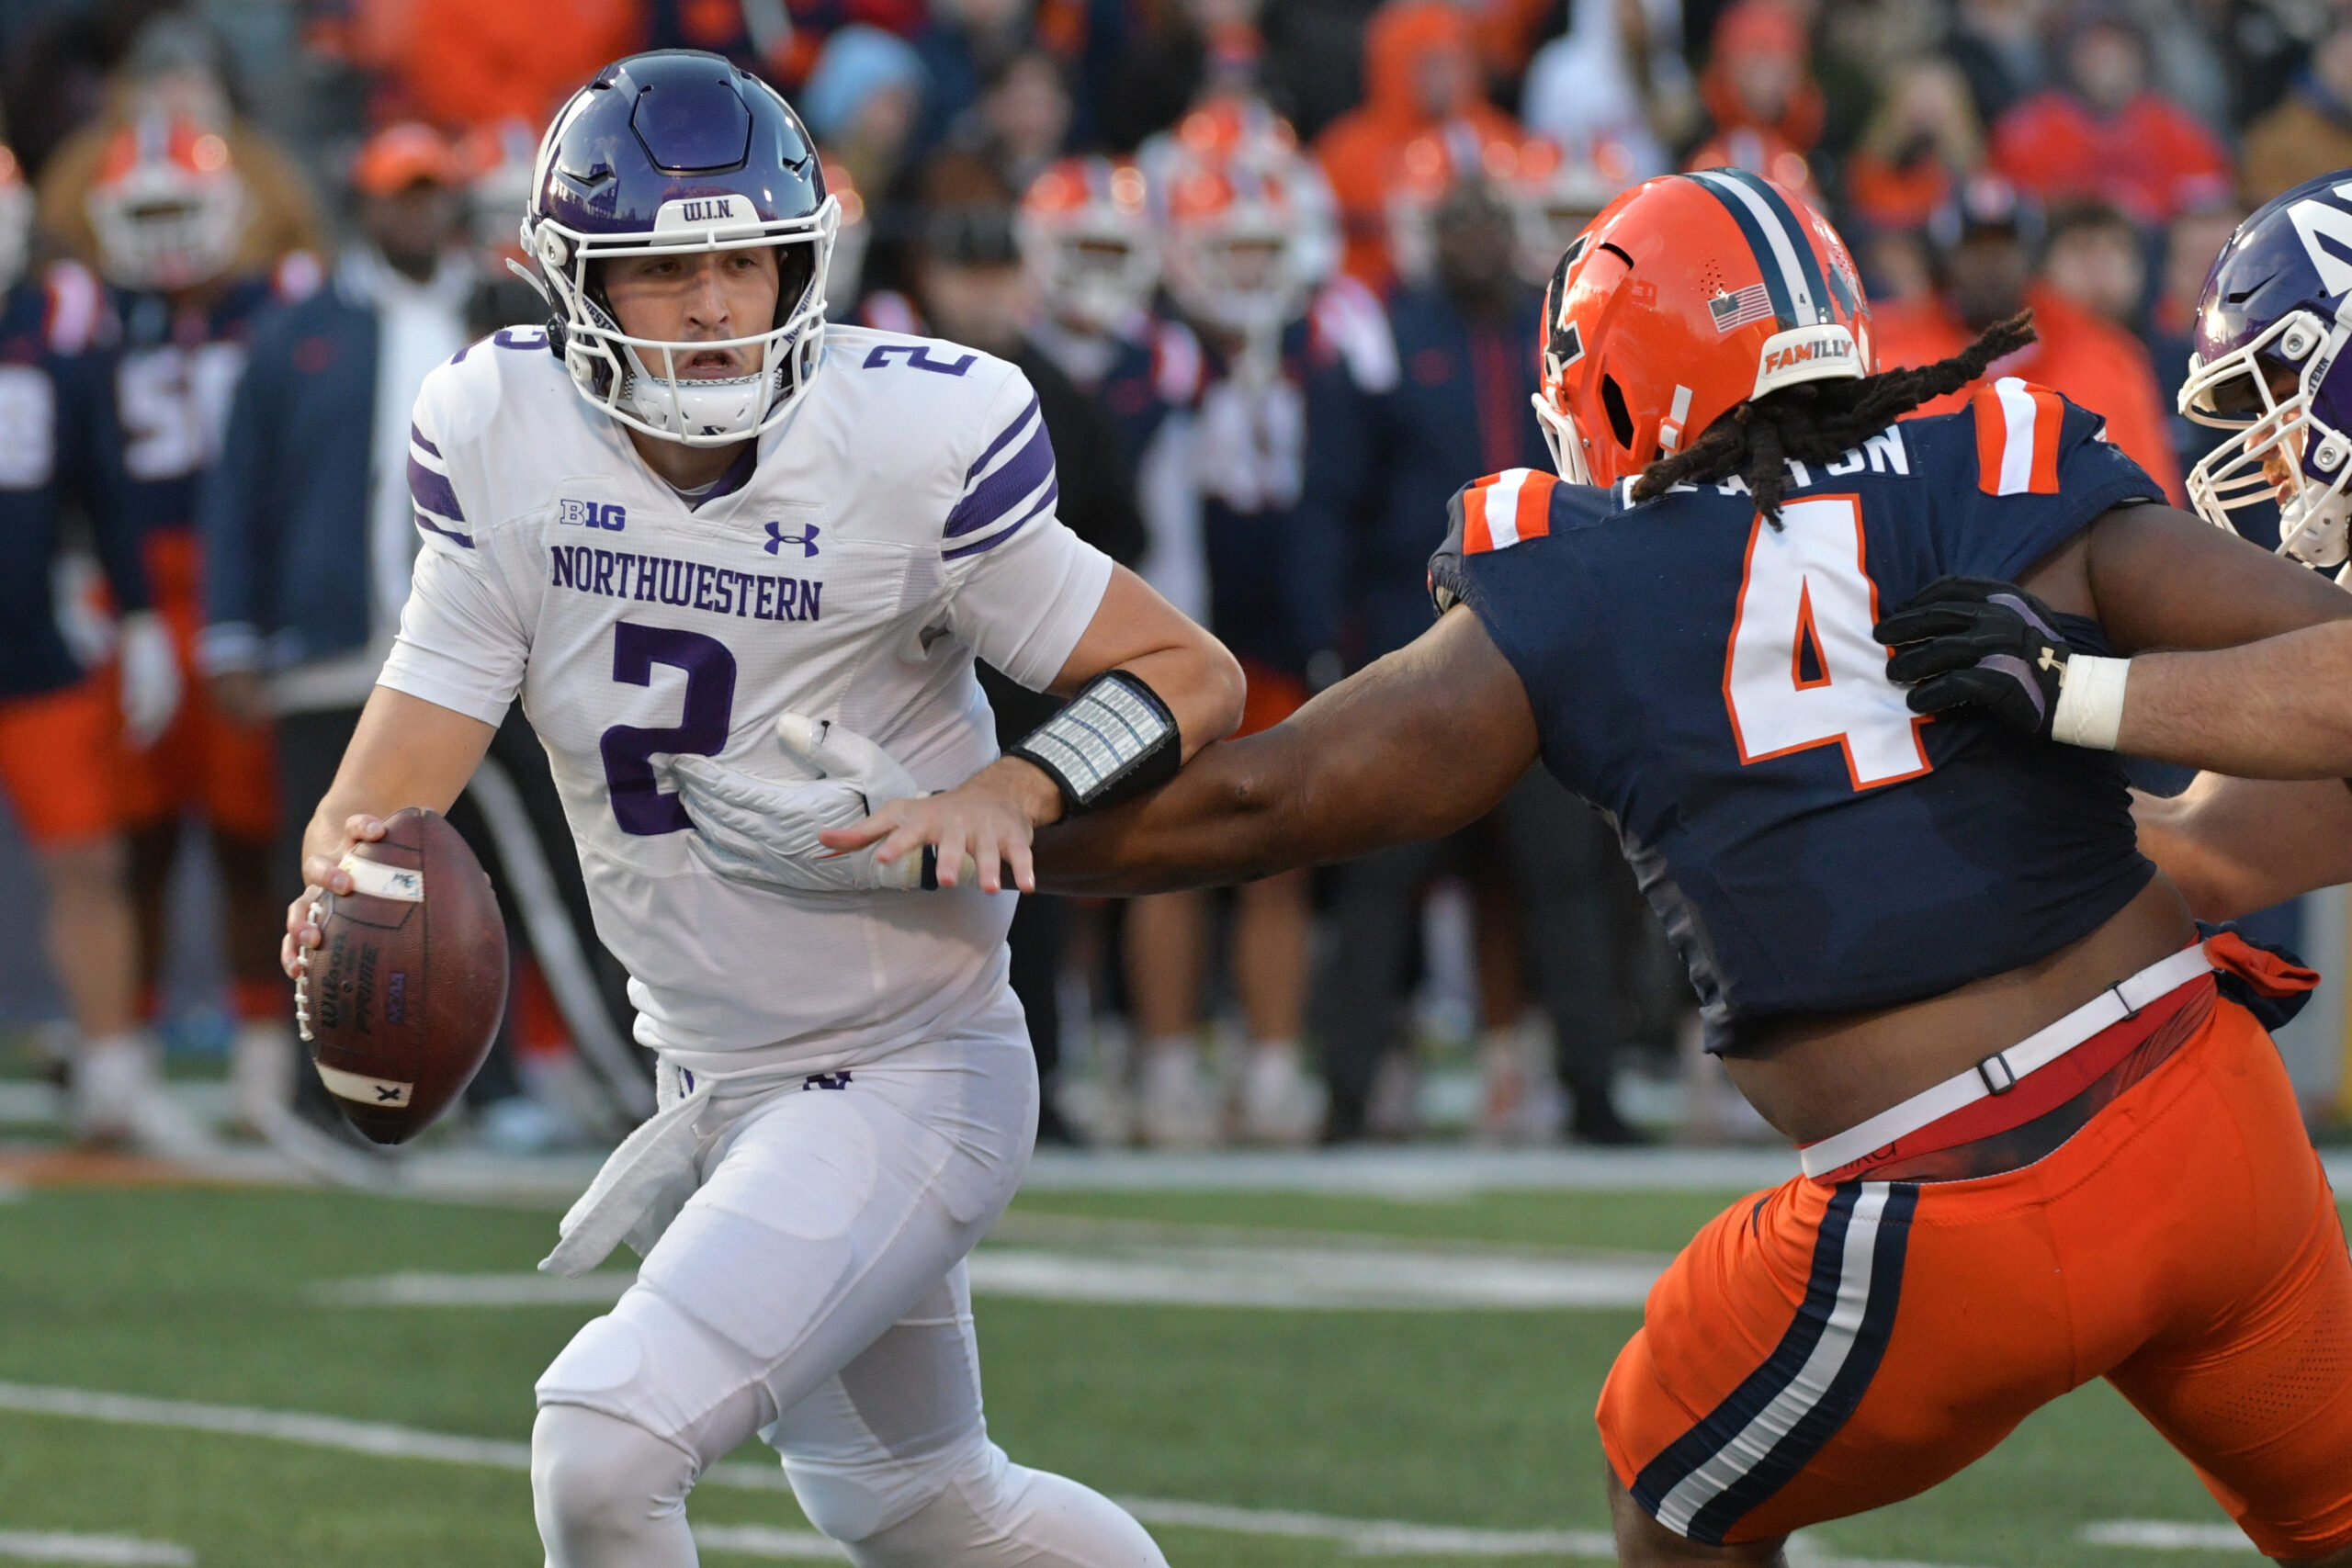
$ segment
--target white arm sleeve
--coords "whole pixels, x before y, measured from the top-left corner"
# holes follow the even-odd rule
[[[1037,692],[1049,688],[1091,621],[1107,590],[1113,568],[1112,559],[1049,515],[1032,523],[1016,537],[978,558],[953,585],[947,624],[957,638],[1014,682]]]
[[[450,549],[428,547],[419,553],[398,637],[377,682],[494,726],[501,724],[521,683],[528,649],[527,636],[512,605],[489,577],[484,564]]]

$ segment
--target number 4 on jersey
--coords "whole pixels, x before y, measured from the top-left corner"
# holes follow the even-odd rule
[[[1724,696],[1742,763],[1753,763],[1834,742],[1841,747],[1855,790],[1916,777],[1931,768],[1917,729],[1927,719],[1907,710],[1903,692],[1884,676],[1885,649],[1870,636],[1878,616],[1874,586],[1864,571],[1864,537],[1858,498],[1830,495],[1783,504],[1781,529],[1774,530],[1759,514],[1751,536],[1725,665]]]

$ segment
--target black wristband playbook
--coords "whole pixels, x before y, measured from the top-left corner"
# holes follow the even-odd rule
[[[1031,762],[1053,779],[1062,795],[1066,814],[1073,816],[1117,803],[1158,786],[1174,775],[1181,762],[1181,734],[1171,710],[1143,679],[1126,671],[1114,669],[1095,677],[1064,707],[1010,750],[1009,754]]]

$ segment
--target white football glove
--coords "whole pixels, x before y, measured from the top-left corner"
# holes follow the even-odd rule
[[[851,826],[890,801],[923,794],[904,767],[869,739],[831,722],[786,712],[775,722],[775,741],[786,755],[820,776],[809,781],[779,783],[699,755],[678,755],[669,767],[681,804],[696,829],[687,848],[707,867],[732,880],[771,887],[806,891],[860,891],[920,888],[925,856],[913,853],[886,866],[875,860],[876,847],[837,852],[819,841],[820,831]]]
[[[134,749],[143,750],[153,745],[168,728],[183,697],[183,680],[169,629],[156,611],[141,611],[125,615],[120,623],[119,645],[120,703],[126,739]]]

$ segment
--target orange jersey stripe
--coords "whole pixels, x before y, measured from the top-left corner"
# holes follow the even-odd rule
[[[1979,389],[1971,399],[1978,453],[1981,491],[1989,494],[2000,494],[2000,481],[2007,439],[2007,419],[1998,393],[1989,384]]]
[[[1557,479],[1554,475],[1526,468],[1512,468],[1476,480],[1463,495],[1464,517],[1463,552],[1466,555],[1503,549],[1529,538],[1549,535],[1549,506]]]
[[[1548,536],[1549,511],[1554,489],[1558,482],[1555,476],[1527,470],[1519,487],[1515,520],[1516,536],[1519,540]]]
[[[1491,480],[1481,480],[1464,493],[1464,529],[1463,550],[1465,555],[1489,552],[1495,547],[1487,515],[1487,503]]]

